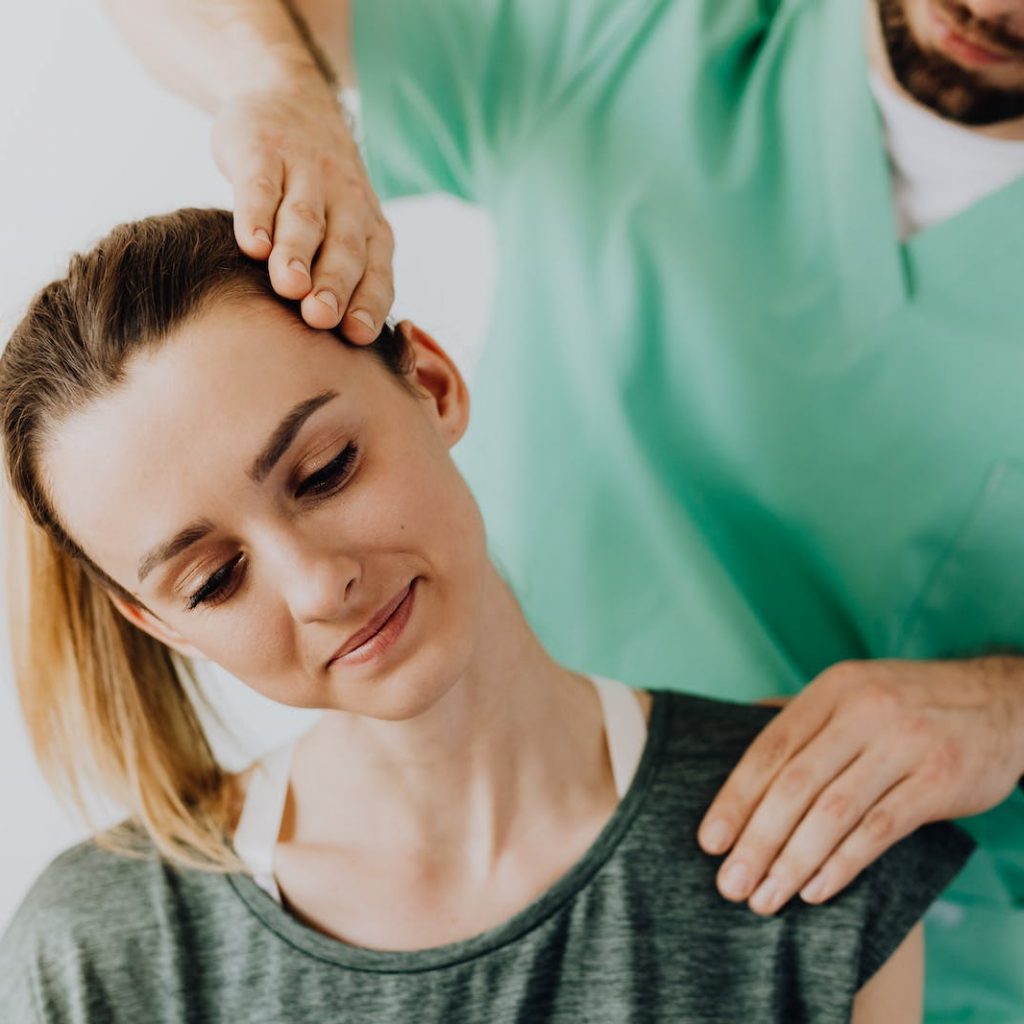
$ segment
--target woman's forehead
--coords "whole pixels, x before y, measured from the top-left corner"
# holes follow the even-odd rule
[[[132,359],[122,384],[56,426],[41,454],[51,499],[71,535],[102,568],[131,590],[140,549],[192,517],[228,517],[254,461],[287,415],[311,402],[343,411],[348,418],[360,414],[350,403],[365,391],[367,372],[374,359],[361,359],[332,335],[290,324],[285,310],[278,317],[267,302],[261,311],[217,309],[185,326],[163,344]],[[328,391],[336,397],[328,404],[321,399]]]

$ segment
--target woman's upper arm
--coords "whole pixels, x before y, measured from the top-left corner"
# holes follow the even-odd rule
[[[863,986],[856,996],[850,1024],[921,1024],[923,1009],[924,952],[923,926],[919,921],[892,955]]]

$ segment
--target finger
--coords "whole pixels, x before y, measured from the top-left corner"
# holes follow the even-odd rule
[[[236,239],[243,252],[255,259],[267,259],[271,252],[274,226],[278,207],[282,196],[283,180],[283,167],[277,158],[254,162],[252,172],[240,180],[234,190],[234,224]]]
[[[730,848],[755,807],[782,766],[820,731],[831,713],[832,699],[824,694],[820,696],[812,684],[765,726],[743,755],[706,812],[698,831],[698,842],[707,853],[720,854]]]
[[[285,192],[277,211],[273,234],[274,244],[269,259],[270,278],[276,291],[287,298],[300,299],[307,295],[312,287],[311,269],[313,260],[325,236],[326,222],[323,192],[318,185],[297,177],[285,183]]]
[[[313,282],[311,293],[303,300],[302,315],[311,326],[322,328],[333,328],[340,322],[352,294],[364,273],[367,260],[367,220],[353,212],[337,215],[329,215],[324,239],[312,270]]]
[[[754,702],[758,706],[781,708],[787,705],[793,698],[789,696],[775,696],[763,698]]]
[[[920,810],[926,804],[925,794],[911,781],[911,776],[905,776],[869,808],[854,829],[829,857],[823,866],[800,891],[800,897],[809,903],[820,903],[829,899],[847,886],[870,864],[890,847],[906,836],[926,820]]]
[[[822,791],[797,826],[767,872],[767,876],[750,898],[750,906],[756,913],[771,914],[784,905],[804,886],[859,823],[870,808],[906,776],[904,766],[884,765],[873,755],[860,755]]]
[[[357,344],[368,344],[377,338],[394,301],[392,261],[394,244],[390,227],[382,221],[385,231],[378,231],[371,235],[367,250],[367,269],[350,298],[348,310],[342,322],[344,335]]]
[[[820,793],[845,771],[861,752],[862,743],[840,730],[832,721],[782,767],[761,799],[726,860],[718,870],[719,891],[728,899],[745,900],[764,877],[773,862]]]
[[[311,326],[319,328],[333,328],[340,322],[349,298],[363,271],[366,251],[365,230],[347,218],[341,227],[336,220],[328,222],[323,242],[312,270],[312,286],[302,303],[302,315]]]

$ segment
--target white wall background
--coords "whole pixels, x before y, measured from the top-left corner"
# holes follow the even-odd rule
[[[119,39],[95,0],[35,0],[6,6],[0,33],[0,340],[5,338],[36,288],[61,273],[71,252],[87,246],[117,222],[187,205],[230,205],[230,191],[208,156],[208,119],[152,83]],[[385,208],[397,235],[395,312],[416,318],[449,348],[466,371],[471,370],[486,325],[496,266],[491,226],[481,212],[438,197],[391,203]],[[4,632],[0,631],[0,920],[0,932],[34,878],[56,852],[84,835],[83,827],[62,810],[47,789],[31,757],[17,709]],[[308,714],[274,706],[221,674],[209,682],[218,704],[241,741],[241,749],[221,744],[227,758],[243,760],[307,725]]]

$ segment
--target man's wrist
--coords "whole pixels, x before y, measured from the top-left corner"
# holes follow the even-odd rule
[[[991,657],[984,660],[989,661],[993,670],[999,672],[1005,685],[1006,703],[1007,711],[1012,723],[1012,736],[1015,773],[1019,780],[1020,787],[1024,788],[1024,657],[1017,655]]]
[[[311,54],[302,47],[291,44],[282,44],[266,53],[259,69],[249,69],[230,78],[218,97],[218,107],[247,96],[260,95],[284,95],[311,99],[316,102],[335,102],[336,90],[331,82],[327,80]]]
[[[290,31],[288,36],[271,40],[264,37],[262,44],[263,58],[254,69],[248,61],[227,98],[259,92],[321,97],[326,94],[335,99],[341,86],[338,71],[312,32],[308,23],[293,0],[280,0],[280,16],[288,20]],[[236,26],[243,34],[251,26],[239,21]]]

